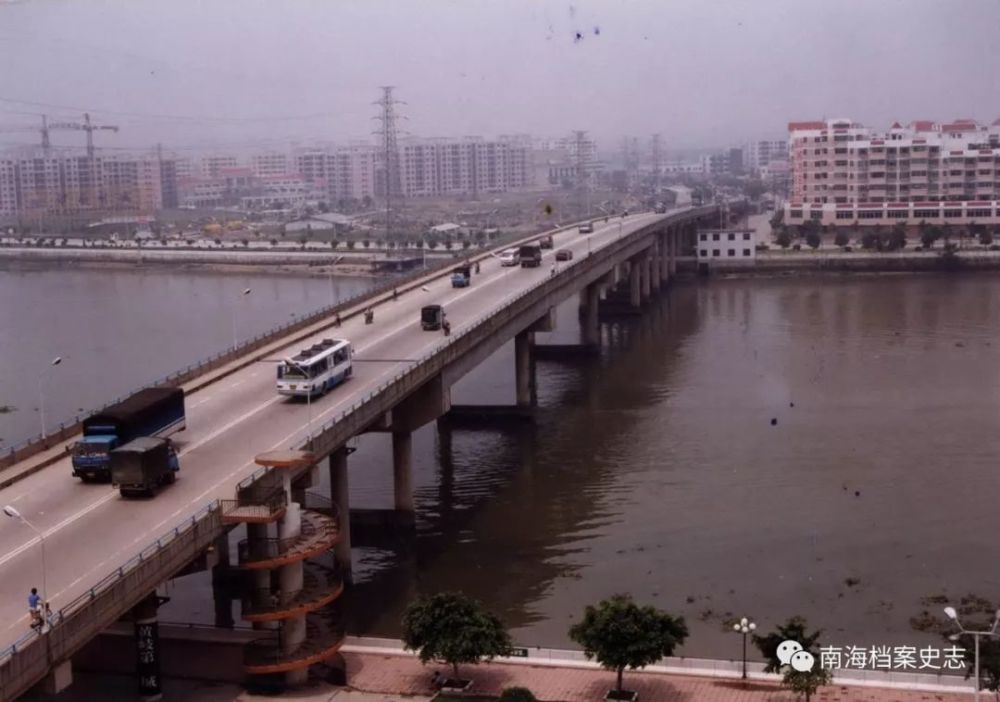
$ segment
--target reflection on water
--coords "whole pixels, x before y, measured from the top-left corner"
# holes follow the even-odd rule
[[[415,436],[414,453],[418,522],[416,539],[393,550],[355,549],[358,583],[351,596],[352,632],[397,634],[401,610],[415,593],[459,588],[483,600],[511,625],[516,640],[531,645],[569,646],[566,630],[585,605],[618,591],[686,616],[693,633],[682,654],[736,657],[739,641],[722,627],[727,617],[751,616],[764,630],[797,613],[825,630],[824,643],[840,645],[938,645],[941,640],[912,630],[909,620],[928,607],[921,600],[932,595],[1000,597],[994,561],[996,459],[1000,446],[997,358],[992,332],[1000,321],[1000,280],[986,275],[963,277],[918,276],[729,280],[682,284],[641,318],[614,325],[603,357],[569,364],[538,362],[540,411],[536,425],[509,430],[441,432],[429,425]],[[370,434],[350,458],[353,507],[388,508],[392,499],[389,439]],[[512,401],[513,353],[505,347],[455,388],[455,403]],[[572,337],[575,314],[568,306],[560,311],[560,339]]]

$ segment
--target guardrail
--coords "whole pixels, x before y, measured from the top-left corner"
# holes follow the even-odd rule
[[[193,516],[159,538],[90,589],[63,607],[50,618],[50,628],[44,633],[28,632],[0,654],[0,701],[6,702],[19,696],[44,677],[52,665],[66,660],[89,640],[214,542],[223,529],[219,501],[212,501]],[[452,335],[443,346],[424,354],[406,370],[398,373],[324,425],[319,434],[302,447],[322,455],[336,449],[382,414],[382,404],[395,404],[476,343],[474,336],[485,326],[498,330],[531,308],[526,299],[544,289],[555,290],[588,273],[582,263],[591,259],[587,255],[569,263],[560,276],[544,279],[521,292],[500,310],[484,315],[463,330]],[[646,227],[600,248],[613,257],[649,234]],[[237,490],[250,488],[270,470],[262,467],[237,485]],[[713,206],[685,210],[683,219],[693,219],[713,211]],[[326,500],[314,493],[307,493],[306,503]]]
[[[190,518],[153,542],[87,591],[64,606],[50,617],[48,630],[40,634],[31,631],[0,653],[0,697],[4,702],[16,698],[44,677],[52,665],[66,660],[99,632],[113,623],[126,611],[188,563],[215,540],[223,530],[217,502],[212,502]]]
[[[237,346],[220,352],[140,387],[123,397],[118,397],[104,405],[83,415],[76,415],[71,422],[67,421],[59,423],[57,430],[44,436],[39,434],[9,447],[0,458],[0,469],[6,468],[63,442],[81,432],[83,418],[103,410],[144,388],[163,385],[173,387],[178,386],[297,331],[310,327],[324,318],[377,298],[455,265],[455,259],[480,260],[488,256],[490,251],[524,241],[529,241],[544,235],[574,228],[578,223],[571,224],[524,237],[505,237],[493,247],[475,252],[465,250],[452,252],[452,258],[439,259],[432,265],[401,276],[395,276],[368,290],[301,316],[293,318],[288,322],[244,341]]]

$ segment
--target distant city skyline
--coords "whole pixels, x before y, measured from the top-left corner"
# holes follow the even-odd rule
[[[0,54],[8,67],[0,93],[0,144],[32,142],[32,134],[7,131],[45,111],[54,118],[78,118],[86,110],[98,121],[120,125],[120,133],[98,135],[99,146],[145,148],[161,142],[174,148],[224,148],[319,140],[345,142],[370,137],[379,85],[395,84],[405,120],[402,130],[423,137],[527,133],[548,137],[583,128],[606,150],[624,136],[663,135],[663,149],[721,148],[750,140],[784,138],[786,122],[851,115],[876,129],[911,118],[944,121],[970,116],[988,123],[998,116],[1000,45],[994,41],[996,4],[990,0],[879,2],[847,0],[834,6],[814,0],[634,2],[616,7],[590,0],[564,4],[519,0],[441,4],[439,9],[385,2],[271,3],[222,0],[206,5],[183,0],[128,3],[106,0],[72,3],[35,0],[0,5]],[[56,143],[75,143],[82,133],[55,136]],[[956,42],[963,46],[960,71],[953,61]]]

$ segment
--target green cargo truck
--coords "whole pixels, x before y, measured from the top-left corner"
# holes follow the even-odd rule
[[[173,483],[179,470],[179,461],[171,442],[165,439],[153,437],[140,437],[110,452],[110,469],[112,485],[125,497],[140,495],[152,496],[160,486]]]

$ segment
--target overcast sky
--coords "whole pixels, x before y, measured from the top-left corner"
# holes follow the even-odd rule
[[[788,120],[848,116],[869,125],[886,126],[893,120],[971,118],[990,122],[1000,116],[1000,0],[619,0],[556,2],[537,0],[358,0],[0,0],[0,146],[33,136],[6,130],[35,121],[29,112],[68,117],[88,108],[95,119],[120,125],[121,132],[96,136],[106,146],[146,146],[159,141],[170,147],[367,138],[374,127],[379,85],[396,85],[403,131],[418,136],[493,135],[518,132],[557,136],[574,129],[586,129],[606,147],[617,146],[622,136],[662,133],[666,147],[726,146],[751,138],[783,138]],[[82,134],[56,131],[52,141],[63,146],[83,142]]]

